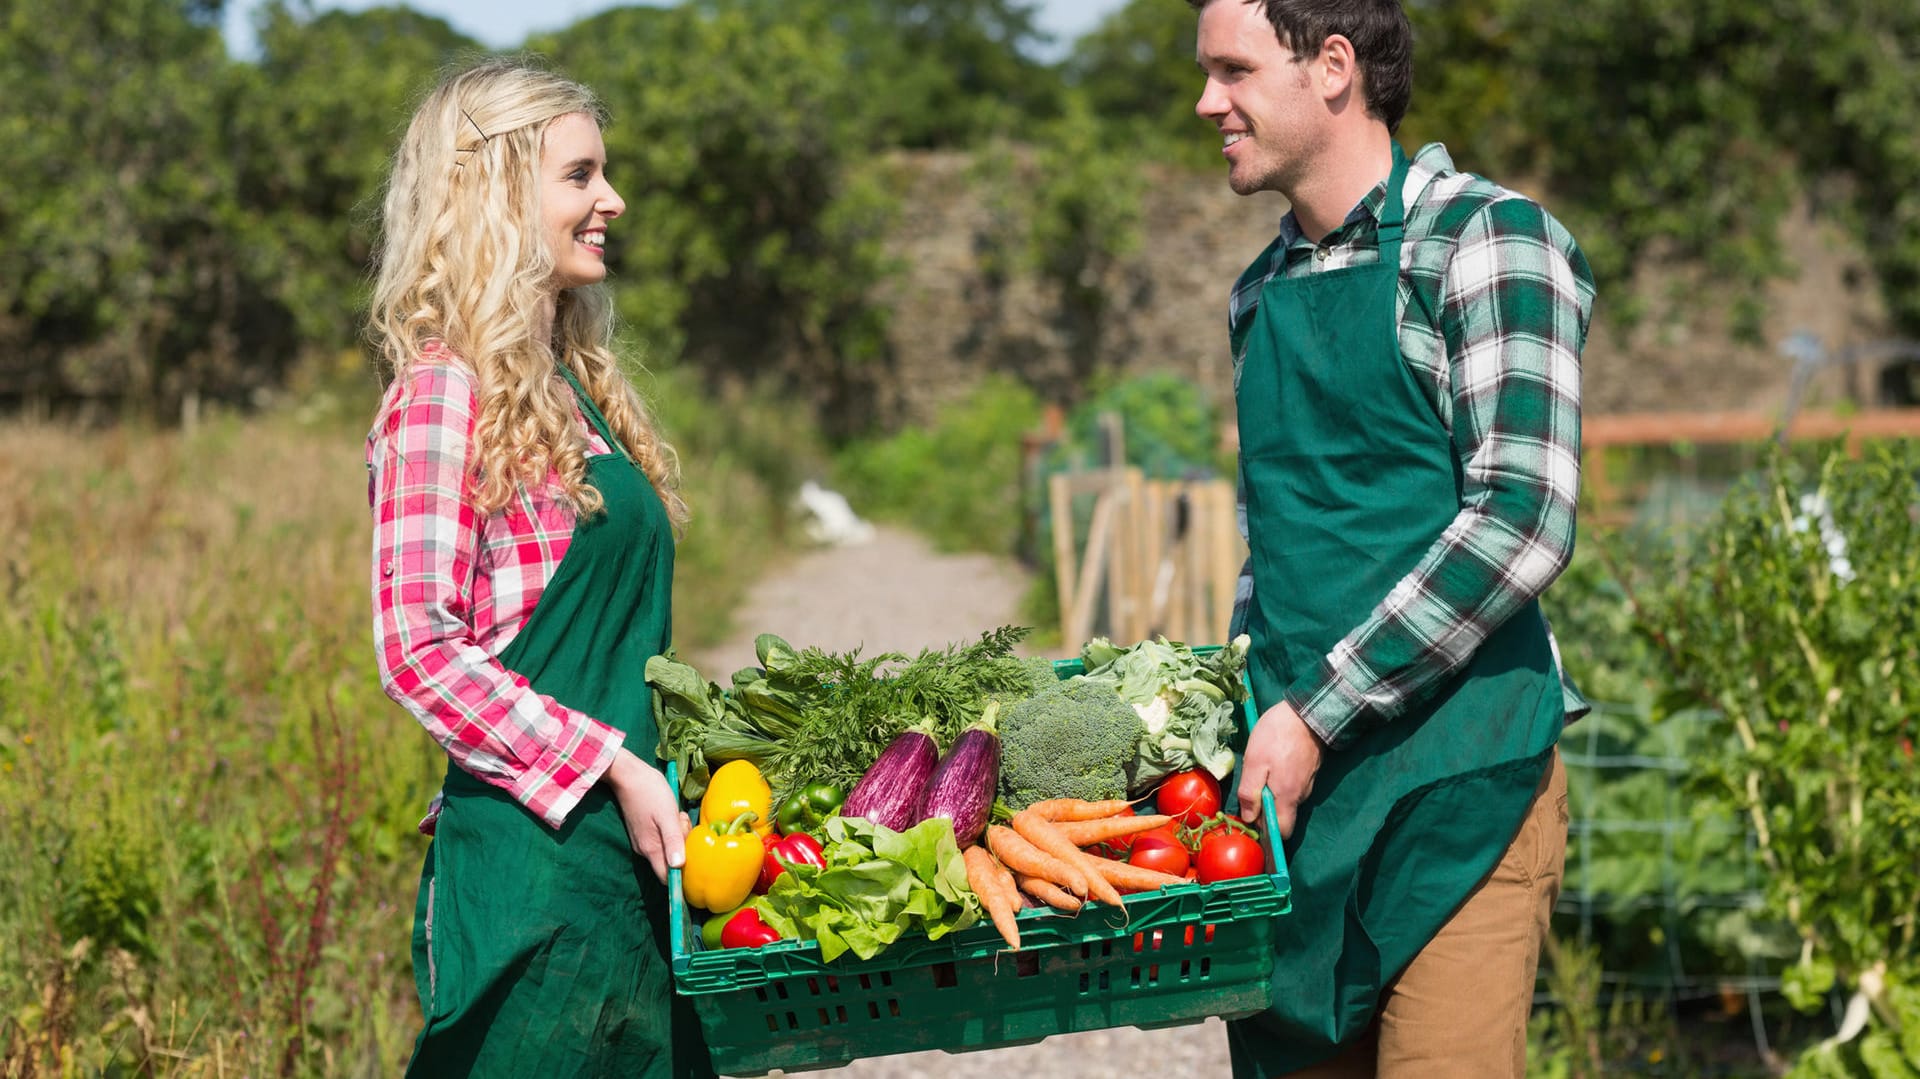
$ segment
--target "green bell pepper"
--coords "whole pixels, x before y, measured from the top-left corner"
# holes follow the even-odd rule
[[[782,802],[775,815],[776,824],[783,835],[817,830],[840,809],[845,800],[845,792],[836,784],[821,782],[806,785],[797,790]]]

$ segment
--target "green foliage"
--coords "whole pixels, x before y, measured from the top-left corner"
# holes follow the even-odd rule
[[[1053,462],[1073,461],[1079,468],[1096,464],[1101,445],[1103,416],[1117,416],[1122,424],[1126,463],[1138,467],[1150,478],[1169,479],[1231,471],[1232,461],[1221,456],[1221,412],[1199,384],[1169,373],[1148,373],[1125,378],[1104,378],[1100,389],[1070,412],[1066,428],[1069,440],[1054,451]]]
[[[930,425],[911,427],[888,438],[850,443],[835,460],[835,483],[863,514],[876,518],[910,523],[946,550],[1013,551],[1019,538],[1022,461],[1020,435],[1037,425],[1041,409],[1034,394],[1012,378],[992,375],[966,397],[941,411]]]
[[[267,285],[231,238],[238,224],[234,169],[220,130],[232,93],[219,34],[203,5],[143,0],[24,1],[7,5],[0,49],[0,234],[0,279],[8,282],[0,317],[0,375],[29,394],[78,393],[114,401],[123,394],[139,404],[180,401],[182,382],[154,361],[164,354],[186,367],[234,360],[235,301],[242,289]]]
[[[1541,973],[1553,1003],[1534,1009],[1529,1026],[1528,1076],[1538,1079],[1595,1079],[1624,1070],[1645,1074],[1642,1063],[1654,1066],[1650,1074],[1686,1076],[1724,1073],[1707,1071],[1697,1040],[1691,1048],[1680,1032],[1668,1002],[1621,994],[1603,999],[1608,964],[1602,948],[1575,944],[1549,935],[1544,942]]]
[[[424,842],[413,829],[446,768],[444,754],[379,688],[367,634],[366,485],[360,440],[372,403],[355,396],[356,408],[288,409],[246,421],[215,417],[189,433],[120,429],[98,434],[0,423],[0,519],[15,545],[0,574],[0,848],[0,1073],[57,1074],[69,1058],[78,1074],[214,1074],[217,1060],[235,1074],[336,1075],[343,1060],[382,1074],[404,1057],[419,1026],[406,936]],[[643,381],[684,452],[696,530],[680,548],[675,635],[684,648],[710,644],[780,541],[772,512],[789,490],[755,475],[752,456],[708,453],[749,430],[767,443],[759,457],[810,453],[789,407],[749,396],[723,405],[690,397],[686,375]]]
[[[1033,186],[1028,260],[1057,295],[1062,322],[1067,326],[1077,374],[1083,378],[1091,374],[1101,359],[1105,317],[1115,288],[1110,275],[1120,259],[1138,249],[1146,179],[1138,157],[1115,128],[1101,123],[1083,98],[1073,95],[1063,116],[1039,130]]]
[[[1920,202],[1911,195],[1920,179],[1920,147],[1910,118],[1920,109],[1920,88],[1907,75],[1920,53],[1920,7],[1881,0],[1849,0],[1838,5],[1810,0],[1758,5],[1731,0],[1676,6],[1645,0],[1602,0],[1574,5],[1523,4],[1514,11],[1511,61],[1537,84],[1516,97],[1524,123],[1546,147],[1540,160],[1601,280],[1622,280],[1645,256],[1701,256],[1715,276],[1752,286],[1792,268],[1782,261],[1777,229],[1799,196],[1842,210],[1870,254],[1895,317],[1909,328],[1920,324]],[[1757,327],[1759,293],[1735,314],[1748,330]]]
[[[1675,6],[1652,0],[1598,0],[1592,3],[1524,3],[1514,0],[1408,4],[1416,40],[1415,92],[1400,137],[1406,145],[1445,141],[1460,167],[1510,181],[1545,180],[1555,210],[1580,238],[1600,281],[1622,282],[1651,260],[1702,260],[1711,276],[1738,286],[1734,327],[1749,336],[1758,330],[1765,280],[1793,273],[1778,239],[1787,211],[1800,199],[1844,220],[1868,252],[1893,318],[1910,332],[1920,332],[1920,146],[1910,118],[1920,111],[1920,88],[1909,75],[1920,55],[1920,7],[1890,0],[1756,4],[1733,0]],[[1128,131],[1139,151],[1194,165],[1218,164],[1216,139],[1190,113],[1201,86],[1192,66],[1194,15],[1183,4],[1133,0],[1078,43],[1065,66],[1070,84],[1086,90],[1097,113]],[[1638,308],[1620,297],[1603,307],[1609,318],[1630,321]]]
[[[1757,836],[1770,911],[1799,935],[1800,968],[1786,983],[1797,1004],[1817,1006],[1829,981],[1856,989],[1882,1010],[1887,993],[1920,984],[1920,941],[1912,913],[1920,904],[1920,790],[1913,780],[1913,708],[1920,686],[1920,447],[1876,444],[1858,461],[1831,445],[1810,459],[1774,450],[1753,482],[1739,487],[1672,576],[1636,581],[1646,631],[1659,647],[1667,705],[1710,705],[1721,717],[1722,736],[1695,758],[1703,789],[1745,815]]]
[[[1117,136],[1115,142],[1137,156],[1143,149],[1157,157],[1195,167],[1218,167],[1222,164],[1218,135],[1193,112],[1205,81],[1195,65],[1197,18],[1187,5],[1169,0],[1131,0],[1078,40],[1063,65],[1067,83],[1085,97],[1089,111]]]
[[[366,267],[374,247],[383,177],[410,111],[436,71],[462,58],[478,58],[481,48],[441,19],[399,7],[297,14],[282,0],[274,0],[258,14],[259,63],[233,66],[235,140],[248,151],[238,155],[238,197],[249,210],[242,240],[248,248],[275,253],[286,303],[301,340],[332,344],[353,340],[364,312]]]
[[[103,948],[116,948],[150,958],[152,949],[147,927],[158,908],[157,886],[150,867],[142,861],[151,851],[129,842],[130,837],[110,823],[97,821],[69,839],[65,854],[55,859],[62,871],[54,924],[66,940],[90,939]]]
[[[777,18],[793,18],[797,7],[809,13],[824,10],[833,33],[846,44],[849,73],[858,82],[859,106],[888,145],[916,149],[972,145],[998,131],[1023,129],[1054,112],[1059,88],[1058,74],[1029,57],[1029,50],[1043,39],[1034,22],[1035,4],[1018,0],[814,0],[810,5],[781,0],[759,0]]]
[[[622,318],[658,354],[672,356],[684,347],[703,367],[747,375],[796,350],[829,367],[842,330],[871,347],[881,316],[865,298],[884,267],[874,239],[887,221],[888,205],[872,185],[850,185],[850,166],[874,145],[844,47],[815,8],[776,19],[766,4],[715,0],[667,9],[635,6],[610,10],[531,44],[602,95],[613,118],[606,135],[612,180],[625,191],[629,210],[615,232],[632,238],[609,249]],[[852,186],[854,205],[837,204]]]

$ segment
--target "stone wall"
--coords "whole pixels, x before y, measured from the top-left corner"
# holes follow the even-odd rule
[[[1730,331],[1731,293],[1688,267],[1644,273],[1630,283],[1600,281],[1600,308],[1583,362],[1585,403],[1588,413],[1779,408],[1785,399],[1792,364],[1776,347],[1789,333],[1805,329],[1831,349],[1888,335],[1886,315],[1860,250],[1834,225],[1803,210],[1785,224],[1783,240],[1799,275],[1769,285],[1763,345],[1741,344]],[[1054,292],[1025,272],[997,281],[982,271],[981,248],[991,224],[985,198],[968,176],[969,160],[960,154],[926,154],[900,160],[905,204],[892,248],[905,267],[882,296],[892,309],[891,360],[877,376],[878,411],[898,424],[923,421],[990,371],[1017,372],[1049,398],[1070,404],[1088,376]],[[1276,196],[1235,197],[1220,176],[1156,170],[1151,177],[1140,248],[1105,275],[1112,310],[1103,325],[1094,367],[1171,371],[1195,381],[1225,407],[1232,399],[1225,339],[1226,291],[1239,272],[1270,240],[1286,204]],[[1809,404],[1872,400],[1871,374],[1833,371],[1815,381]],[[1651,315],[1627,331],[1608,317],[1608,306],[1629,294],[1645,299]]]

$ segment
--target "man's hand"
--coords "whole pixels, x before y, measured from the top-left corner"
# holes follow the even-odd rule
[[[677,797],[661,772],[642,761],[630,751],[622,748],[602,779],[609,784],[620,810],[633,851],[645,858],[656,875],[664,883],[669,867],[681,867],[684,863],[685,839],[690,827],[689,817],[679,809]]]
[[[1262,813],[1262,787],[1272,790],[1276,811],[1275,827],[1283,838],[1290,838],[1294,829],[1298,805],[1310,792],[1323,755],[1323,744],[1285,700],[1268,709],[1254,725],[1242,763],[1238,792],[1241,818],[1251,823]]]

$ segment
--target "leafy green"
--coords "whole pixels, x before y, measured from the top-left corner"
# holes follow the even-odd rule
[[[1849,987],[1873,997],[1873,986],[1920,984],[1920,940],[1909,926],[1920,896],[1920,792],[1913,780],[1913,701],[1920,696],[1920,449],[1911,443],[1873,445],[1856,458],[1836,443],[1791,453],[1771,445],[1759,473],[1737,488],[1678,565],[1626,582],[1663,669],[1664,699],[1708,707],[1718,733],[1691,762],[1698,792],[1739,811],[1751,827],[1765,876],[1767,912],[1791,926],[1802,946],[1803,962],[1783,975],[1783,989],[1798,1007],[1817,1006],[1829,987]],[[1877,1074],[1873,1065],[1843,1053],[1816,1066],[1844,1065],[1848,1074]]]
[[[849,951],[863,959],[870,958],[907,932],[920,931],[932,941],[976,923],[981,913],[980,901],[968,885],[963,857],[948,819],[932,818],[899,833],[860,818],[834,817],[825,824],[824,868],[795,864],[777,880],[767,894],[752,903],[784,939],[817,940],[824,961],[830,962]]]
[[[1130,788],[1137,791],[1173,773],[1202,766],[1217,778],[1224,778],[1235,765],[1231,741],[1237,729],[1235,715],[1247,695],[1242,678],[1250,640],[1243,634],[1217,651],[1201,657],[1183,644],[1159,637],[1123,650],[1104,637],[1093,638],[1082,648],[1087,680],[1112,686],[1139,714],[1146,729],[1130,772]]]
[[[858,650],[837,655],[814,647],[798,650],[773,633],[756,637],[756,654],[761,664],[734,672],[729,691],[706,680],[696,669],[669,656],[650,660],[645,675],[655,690],[660,735],[657,756],[680,762],[682,797],[693,801],[703,793],[709,766],[737,759],[749,760],[765,775],[778,802],[808,783],[829,782],[850,789],[891,740],[914,723],[929,722],[938,742],[948,744],[980,716],[985,701],[996,695],[1029,692],[1035,678],[1028,661],[1011,656],[1013,648],[1030,630],[1009,626],[986,633],[970,644],[923,650],[913,658],[892,651],[863,659]]]

